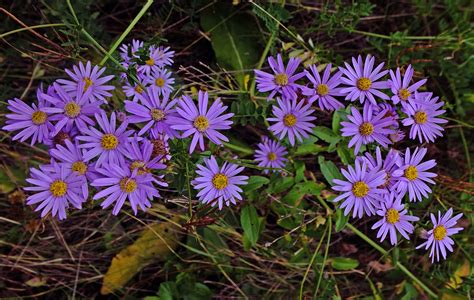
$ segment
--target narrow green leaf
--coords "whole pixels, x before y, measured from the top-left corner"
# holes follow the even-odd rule
[[[241,216],[241,225],[244,231],[244,246],[248,246],[247,249],[255,245],[258,239],[260,228],[260,223],[258,215],[256,210],[254,206],[248,205],[242,209]],[[246,241],[248,241],[248,245],[246,245]]]
[[[330,144],[336,143],[340,141],[341,140],[341,136],[333,132],[330,128],[323,126],[316,126],[313,130],[313,132],[317,137],[326,142]]]
[[[350,270],[354,269],[358,267],[359,263],[357,260],[350,258],[340,257],[336,257],[331,260],[332,267],[337,270]]]
[[[244,186],[244,189],[246,193],[253,191],[258,189],[264,185],[269,183],[271,181],[267,178],[262,176],[251,176],[248,181],[248,184]]]

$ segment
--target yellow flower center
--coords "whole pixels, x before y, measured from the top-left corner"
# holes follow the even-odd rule
[[[357,80],[357,88],[360,90],[365,91],[369,90],[372,84],[371,80],[369,78],[363,77]]]
[[[358,181],[353,184],[352,191],[355,196],[360,198],[365,196],[367,195],[369,191],[369,187],[368,186],[365,182],[359,181]]]
[[[418,172],[415,166],[408,166],[406,170],[404,172],[405,177],[409,180],[412,181],[418,178]]]
[[[316,89],[318,95],[323,96],[327,95],[329,92],[329,87],[325,84],[319,84]]]
[[[281,74],[276,74],[274,78],[276,84],[280,86],[284,86],[288,84],[288,76],[284,73],[279,73]]]
[[[209,126],[209,120],[204,116],[200,115],[194,120],[193,125],[199,132],[203,132],[206,131]]]
[[[359,128],[359,133],[364,136],[368,136],[370,135],[374,132],[374,128],[372,124],[368,122],[364,122],[366,123],[362,123]]]
[[[81,161],[77,161],[72,164],[72,171],[76,171],[77,172],[81,175],[84,175],[86,172],[88,168],[88,167],[85,163]]]
[[[160,87],[160,88],[164,86],[165,84],[165,80],[162,78],[157,78],[155,81],[156,86]]]
[[[155,63],[154,59],[151,57],[149,57],[149,59],[145,61],[146,64],[150,66],[153,66]]]
[[[446,228],[442,225],[439,225],[435,227],[433,231],[434,239],[439,241],[444,239],[446,237],[447,233],[447,232]]]
[[[65,195],[67,191],[67,183],[61,180],[56,180],[50,184],[50,191],[53,196],[57,197],[61,197]]]
[[[268,153],[267,157],[269,161],[273,161],[277,159],[277,155],[273,152],[269,152],[271,153]]]
[[[77,103],[73,102],[68,102],[64,107],[65,114],[70,118],[74,118],[78,116],[80,114],[81,110],[81,108]]]
[[[143,92],[143,90],[141,86],[139,85],[138,84],[135,88],[135,91],[140,94],[144,93]]]
[[[119,141],[117,137],[115,135],[111,134],[104,134],[101,140],[101,145],[103,149],[108,150],[112,150],[118,147]]]
[[[141,175],[149,173],[149,168],[148,170],[145,166],[145,164],[143,161],[135,160],[137,161],[133,161],[130,165],[130,170],[132,171],[136,169],[138,169],[137,174]]]
[[[418,124],[422,125],[426,123],[427,121],[427,116],[426,112],[420,111],[419,111],[415,113],[414,117],[414,121]]]
[[[93,82],[90,78],[86,77],[83,78],[85,79],[83,79],[85,83],[84,87],[84,91],[86,91],[93,83]]]
[[[36,125],[41,125],[45,123],[47,119],[47,115],[45,112],[41,111],[35,111],[34,113],[33,111],[32,118],[31,116],[32,122]]]
[[[165,115],[164,111],[163,111],[159,109],[154,108],[150,110],[150,114],[153,120],[156,121],[160,121],[164,119],[166,115]]]
[[[122,179],[121,179],[119,184],[121,190],[127,193],[130,193],[134,192],[137,188],[137,182],[133,179],[128,178],[124,178]]]
[[[228,177],[225,175],[221,173],[217,173],[219,174],[214,175],[212,181],[213,186],[217,189],[220,190],[224,189],[228,184]]]
[[[396,209],[392,208],[391,208],[387,210],[386,215],[386,219],[388,223],[393,224],[397,223],[400,219],[399,213]]]
[[[283,122],[285,126],[290,127],[294,126],[297,122],[297,119],[295,115],[290,113],[288,114],[286,114],[283,119]]]
[[[404,101],[407,101],[409,97],[411,94],[411,92],[406,89],[400,89],[398,93],[399,98]]]

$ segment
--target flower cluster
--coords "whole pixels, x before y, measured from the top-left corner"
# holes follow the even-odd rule
[[[344,66],[333,69],[331,64],[318,66],[312,65],[306,70],[298,72],[300,60],[292,57],[285,67],[282,57],[279,53],[276,59],[269,56],[268,61],[271,68],[271,74],[261,70],[255,70],[258,91],[268,94],[267,101],[276,100],[272,108],[273,116],[266,120],[272,123],[268,129],[281,141],[287,136],[289,144],[293,146],[311,134],[315,126],[314,108],[316,104],[322,110],[331,111],[345,109],[348,114],[341,123],[341,137],[348,137],[348,147],[354,149],[355,158],[354,165],[341,170],[344,178],[333,180],[333,189],[340,193],[334,200],[344,212],[344,216],[352,213],[352,217],[377,216],[381,219],[371,227],[378,230],[377,237],[383,241],[389,234],[391,245],[397,244],[397,232],[407,240],[414,231],[413,223],[420,219],[409,214],[402,201],[406,194],[410,202],[421,201],[429,196],[436,174],[432,170],[436,165],[435,160],[425,160],[426,148],[418,147],[414,150],[407,148],[403,152],[389,147],[406,138],[402,127],[409,127],[409,138],[423,143],[434,142],[437,137],[442,136],[442,125],[448,121],[439,117],[446,111],[441,108],[445,105],[430,93],[418,91],[428,80],[412,82],[414,70],[411,65],[406,68],[403,76],[400,68],[393,70],[384,70],[384,63],[376,64],[373,56],[352,58],[351,62],[344,62]],[[428,241],[420,246],[433,247],[429,257],[439,260],[439,252],[446,258],[446,249],[452,251],[453,240],[448,237],[462,229],[453,227],[462,214],[451,219],[451,209],[443,218],[439,217],[437,222],[433,216],[434,229],[428,232]],[[265,139],[258,147],[256,158],[260,166],[272,168],[284,168],[287,150],[278,142]],[[373,147],[375,151],[375,157],[369,150]],[[384,156],[381,148],[388,149]],[[359,155],[361,148],[363,153]]]

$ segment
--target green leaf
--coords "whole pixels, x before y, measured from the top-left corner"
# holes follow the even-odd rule
[[[167,282],[162,282],[159,287],[159,295],[161,300],[171,300],[175,299],[175,297],[179,295],[179,293],[177,289],[176,284],[177,283],[169,281]]]
[[[337,209],[336,212],[336,217],[335,228],[336,232],[340,232],[343,228],[344,229],[349,219],[349,215],[345,216],[342,209]]]
[[[331,260],[332,267],[337,270],[350,270],[354,269],[358,267],[359,263],[357,260],[349,258],[341,257],[336,257]]]
[[[341,140],[341,136],[333,132],[330,128],[323,126],[316,126],[313,130],[313,132],[317,137],[326,142],[330,144],[336,143],[340,141]]]
[[[339,143],[337,146],[337,151],[338,155],[341,159],[342,162],[346,165],[347,165],[351,164],[352,158],[351,154],[347,148],[347,144],[345,143]]]
[[[247,239],[249,248],[255,245],[258,239],[260,228],[260,224],[257,212],[254,206],[248,205],[242,209],[241,216],[241,225],[244,231],[244,246],[245,244],[245,239]]]
[[[294,178],[292,177],[280,177],[272,180],[267,190],[268,193],[273,194],[277,194],[282,192],[286,190],[291,187],[294,183]]]
[[[258,189],[264,185],[269,183],[271,181],[267,178],[262,176],[251,176],[248,181],[247,185],[244,186],[244,189],[246,193],[253,191]]]
[[[316,182],[312,181],[305,181],[307,182],[302,182],[297,184],[282,198],[282,202],[286,203],[290,205],[295,206],[299,205],[300,200],[306,195],[319,195],[324,186],[324,185],[320,184],[316,184]]]
[[[342,179],[342,175],[339,170],[336,166],[332,161],[326,161],[323,156],[319,156],[318,159],[321,171],[323,175],[327,181],[332,187],[333,183],[333,179]]]
[[[294,156],[302,156],[310,154],[317,154],[325,150],[326,148],[320,145],[316,144],[301,144],[296,150],[294,154]]]

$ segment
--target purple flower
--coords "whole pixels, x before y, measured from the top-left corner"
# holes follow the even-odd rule
[[[157,93],[160,95],[170,94],[173,90],[174,88],[172,87],[173,83],[174,85],[175,79],[171,77],[172,73],[169,71],[165,69],[158,69],[153,71],[151,75],[147,78],[147,82],[152,88],[156,89]]]
[[[36,192],[27,198],[27,205],[41,204],[36,207],[35,211],[42,210],[41,217],[43,217],[51,211],[53,218],[57,215],[59,220],[66,219],[66,209],[71,205],[78,209],[81,209],[82,203],[86,201],[88,193],[87,182],[84,176],[78,176],[65,166],[53,162],[51,165],[43,165],[38,169],[30,168],[30,177],[26,181],[35,186],[25,187],[24,190]]]
[[[127,130],[128,121],[123,122],[117,129],[116,126],[116,115],[113,111],[109,120],[105,112],[102,111],[100,114],[96,114],[95,117],[99,125],[101,130],[91,127],[84,129],[82,136],[78,136],[77,139],[86,143],[80,145],[81,148],[87,149],[83,156],[85,161],[89,161],[98,156],[99,157],[96,163],[97,168],[101,166],[105,163],[112,164],[123,164],[126,151],[126,145],[133,130]]]
[[[138,72],[148,75],[153,71],[159,70],[159,69],[172,64],[173,62],[172,58],[173,58],[175,51],[170,51],[170,47],[165,47],[167,48],[161,46],[157,48],[154,46],[150,46],[150,52],[149,56],[144,65],[140,65],[138,68]]]
[[[385,183],[385,172],[378,170],[368,170],[368,167],[366,163],[356,159],[355,164],[355,168],[348,166],[348,171],[340,169],[346,180],[333,179],[333,183],[336,184],[332,187],[335,191],[344,192],[333,200],[335,202],[344,201],[340,206],[341,209],[345,208],[344,215],[348,215],[352,209],[353,212],[351,216],[361,218],[365,213],[369,216],[375,214],[375,210],[379,208],[382,201],[383,194],[387,193],[385,189],[377,188]]]
[[[133,58],[137,57],[136,52],[141,48],[142,48],[144,44],[143,41],[132,39],[132,44],[122,44],[120,48],[120,55],[124,62],[128,64],[132,58]]]
[[[427,152],[427,148],[419,148],[417,147],[412,155],[409,148],[406,149],[404,160],[398,170],[394,172],[394,176],[400,177],[398,183],[396,184],[397,194],[398,192],[401,198],[408,190],[410,201],[421,201],[423,197],[427,197],[431,190],[426,183],[435,184],[435,182],[430,178],[437,177],[436,173],[428,172],[426,171],[436,166],[435,160],[430,160],[425,162],[421,162]]]
[[[165,134],[171,137],[177,137],[177,131],[171,128],[170,118],[176,115],[175,107],[177,100],[169,101],[169,94],[163,94],[160,98],[160,94],[157,89],[152,88],[148,88],[140,99],[140,103],[131,101],[125,101],[125,110],[131,114],[128,118],[129,123],[146,123],[138,134],[141,135],[151,130],[161,134]]]
[[[409,65],[402,79],[400,71],[400,68],[397,68],[395,73],[390,69],[390,75],[391,79],[387,81],[390,87],[393,94],[395,94],[391,98],[394,104],[398,104],[400,102],[403,107],[405,108],[407,104],[412,102],[414,99],[414,95],[419,87],[426,83],[427,79],[421,80],[411,85],[410,84],[413,76],[414,70],[411,65]]]
[[[372,55],[367,55],[364,64],[361,56],[359,54],[357,61],[353,56],[352,61],[352,66],[345,62],[344,61],[345,67],[339,67],[339,70],[345,75],[340,78],[341,81],[349,87],[340,88],[340,93],[346,96],[345,99],[353,102],[359,99],[360,103],[363,104],[366,98],[373,104],[377,104],[374,96],[387,100],[390,98],[379,90],[389,88],[387,81],[377,81],[385,75],[389,71],[381,71],[385,63],[380,64],[373,70],[375,59]]]
[[[80,175],[84,175],[89,180],[93,180],[95,177],[94,170],[92,166],[89,162],[84,161],[83,155],[78,143],[73,144],[70,140],[65,140],[65,146],[57,145],[55,149],[50,149],[50,155],[64,165],[69,172],[75,172]]]
[[[154,170],[166,169],[166,165],[160,163],[161,157],[158,156],[154,157],[152,156],[153,152],[153,145],[150,141],[146,139],[142,139],[141,143],[136,136],[131,142],[127,143],[126,148],[127,152],[126,156],[130,161],[129,167],[133,172],[136,168],[139,175],[149,173]]]
[[[418,217],[407,215],[407,210],[401,202],[401,197],[397,198],[395,193],[392,192],[385,197],[385,201],[381,201],[381,208],[376,213],[383,218],[372,226],[372,230],[379,228],[376,238],[380,238],[381,242],[384,241],[388,233],[390,233],[390,243],[395,246],[397,242],[397,230],[405,239],[410,240],[408,235],[414,232],[414,226],[409,222],[414,222],[419,220]]]
[[[341,131],[343,136],[346,137],[353,136],[347,147],[351,147],[355,145],[354,153],[357,154],[362,144],[366,145],[375,141],[385,148],[391,143],[387,136],[387,135],[395,133],[395,130],[388,127],[393,124],[393,119],[386,116],[388,110],[385,109],[374,115],[373,110],[373,106],[367,103],[363,109],[363,115],[355,108],[351,106],[351,115],[346,115],[350,122],[341,122],[342,127]]]
[[[271,92],[267,99],[272,99],[276,93],[280,93],[285,99],[292,99],[297,97],[296,91],[302,87],[294,82],[304,76],[303,72],[295,74],[296,71],[301,61],[297,58],[290,58],[287,66],[284,65],[281,55],[279,53],[276,60],[272,57],[268,57],[268,63],[275,74],[271,74],[260,70],[255,70],[257,86],[258,90],[263,93],[271,91]]]
[[[454,242],[450,236],[459,232],[464,229],[461,227],[454,227],[459,219],[462,217],[462,213],[452,217],[453,213],[452,207],[443,215],[442,216],[440,211],[438,211],[438,219],[436,219],[435,215],[431,213],[431,219],[433,224],[433,228],[428,233],[428,240],[417,247],[417,249],[422,248],[424,245],[426,250],[431,247],[430,255],[428,256],[432,258],[432,262],[434,262],[435,258],[438,263],[440,259],[440,252],[444,259],[446,259],[447,253],[446,249],[450,252],[453,252],[453,248]]]
[[[277,122],[269,127],[270,130],[282,140],[287,134],[292,147],[295,143],[295,136],[298,141],[302,142],[302,139],[309,136],[308,132],[310,132],[315,125],[309,122],[316,119],[316,117],[310,115],[315,111],[309,108],[312,106],[308,102],[306,105],[304,100],[298,102],[296,99],[292,100],[283,100],[277,97],[278,106],[274,105],[272,110],[274,117],[270,118],[266,118],[269,122]]]
[[[402,159],[398,151],[391,148],[383,160],[380,147],[376,147],[376,154],[375,158],[368,152],[365,153],[365,156],[359,157],[356,159],[360,159],[368,164],[369,170],[383,171],[385,173],[384,182],[379,188],[384,188],[391,192],[398,181],[398,177],[394,176],[394,172],[398,170],[400,165],[402,164]]]
[[[154,177],[149,173],[143,174],[139,174],[138,170],[131,171],[130,168],[122,164],[105,164],[101,167],[96,168],[101,177],[94,180],[91,185],[95,187],[100,187],[104,189],[96,193],[92,199],[96,200],[107,197],[100,206],[105,209],[115,202],[112,214],[117,215],[121,209],[127,198],[135,215],[137,214],[137,208],[139,207],[144,211],[151,206],[150,200],[154,197],[161,197],[158,191],[153,185]]]
[[[288,153],[285,147],[280,144],[279,142],[271,140],[266,137],[264,137],[262,142],[257,145],[259,149],[255,151],[255,159],[258,163],[258,166],[266,168],[283,168],[287,160],[285,157]],[[262,171],[266,174],[269,173],[269,170]]]
[[[179,116],[169,121],[174,125],[170,126],[174,129],[184,131],[181,138],[186,138],[192,135],[194,135],[190,146],[189,153],[193,152],[198,142],[201,150],[204,150],[204,137],[206,137],[215,144],[220,145],[224,142],[228,142],[228,138],[216,130],[228,130],[233,122],[229,120],[234,114],[232,113],[222,114],[228,107],[224,106],[218,97],[208,110],[208,93],[206,92],[199,91],[198,96],[198,105],[197,107],[189,96],[184,96],[180,99],[179,104],[176,110]]]
[[[31,145],[33,145],[37,142],[41,143],[46,141],[48,139],[52,126],[47,111],[49,104],[45,100],[40,87],[37,91],[38,104],[33,103],[31,107],[21,100],[17,98],[13,100],[8,100],[8,110],[13,113],[6,114],[6,125],[1,129],[8,131],[13,131],[22,130],[14,136],[12,140],[20,140],[22,143],[31,137]]]
[[[106,83],[113,79],[113,75],[101,77],[105,70],[105,68],[99,68],[97,65],[92,68],[90,60],[88,61],[85,67],[81,61],[78,66],[73,66],[73,72],[67,69],[64,70],[70,77],[73,80],[59,79],[56,81],[63,85],[64,90],[67,92],[71,92],[75,95],[78,90],[82,92],[91,89],[91,99],[105,103],[107,102],[105,98],[113,95],[109,91],[113,90],[114,86],[110,85],[106,85]]]
[[[244,170],[244,167],[239,167],[233,164],[225,162],[220,168],[215,158],[212,156],[209,158],[204,160],[204,165],[198,164],[196,172],[199,176],[192,182],[194,189],[199,191],[197,195],[200,201],[207,204],[208,202],[212,206],[218,205],[221,210],[224,204],[229,207],[231,203],[236,205],[236,200],[242,200],[242,196],[240,194],[242,190],[239,185],[247,185],[248,176],[237,175]]]
[[[325,69],[323,76],[321,77],[315,65],[312,65],[309,67],[312,74],[306,70],[304,71],[306,76],[311,82],[314,86],[311,88],[307,88],[303,89],[303,94],[310,97],[308,100],[311,103],[318,100],[319,107],[323,110],[333,111],[344,107],[344,105],[333,97],[340,96],[339,88],[336,88],[341,84],[340,78],[342,74],[341,72],[337,72],[331,78],[330,76],[332,64],[328,64]]]
[[[401,121],[404,126],[411,126],[410,131],[410,139],[415,139],[418,137],[420,143],[427,142],[433,142],[438,136],[442,136],[442,132],[444,129],[438,124],[444,124],[448,122],[447,120],[439,118],[437,117],[443,114],[445,110],[440,109],[444,104],[444,102],[437,102],[438,97],[431,98],[432,93],[417,93],[415,96],[415,101],[406,103],[404,112],[409,116]]]
[[[145,83],[145,79],[141,79],[139,76],[139,83],[133,83],[133,84],[127,81],[126,81],[124,87],[123,85],[123,90],[125,94],[128,98],[132,98],[132,101],[136,102],[143,97],[147,85]]]
[[[78,129],[75,127],[71,127],[68,131],[64,128],[54,135],[50,134],[48,138],[42,142],[49,147],[54,147],[57,145],[61,145],[65,146],[65,142],[66,140],[71,141],[75,140],[75,138],[79,133]],[[53,130],[54,128],[55,127],[50,128]]]

